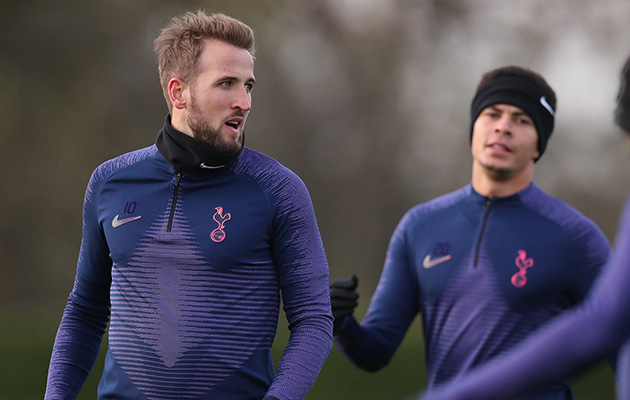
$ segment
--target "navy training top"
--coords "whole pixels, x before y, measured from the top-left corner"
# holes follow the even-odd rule
[[[45,399],[75,399],[93,364],[111,313],[108,349],[98,399],[260,399],[269,395],[281,400],[305,398],[332,346],[332,319],[328,289],[328,268],[310,197],[301,179],[271,158],[247,148],[229,165],[212,169],[177,170],[161,152],[170,157],[168,147],[152,146],[120,156],[102,164],[93,173],[85,194],[83,233],[75,280],[53,348]],[[278,321],[281,296],[291,332],[289,341],[274,375],[271,352]],[[172,129],[168,118],[157,144],[168,135],[185,135]]]
[[[614,254],[604,272],[583,304],[562,315],[505,356],[455,380],[426,396],[426,400],[497,400],[513,397],[537,387],[565,378],[600,360],[620,348],[616,371],[617,399],[630,400],[630,265],[630,196],[626,202],[616,237]]]
[[[610,248],[603,234],[592,222],[568,205],[548,195],[533,183],[513,196],[489,199],[475,192],[471,185],[413,208],[405,214],[392,236],[381,277],[365,318],[360,325],[352,318],[346,318],[334,340],[355,365],[370,370],[376,370],[387,364],[399,345],[414,317],[421,312],[426,352],[427,382],[430,387],[453,378],[513,347],[557,315],[584,298],[591,285],[610,255]],[[535,399],[567,399],[573,396],[567,383],[563,382],[538,393]]]

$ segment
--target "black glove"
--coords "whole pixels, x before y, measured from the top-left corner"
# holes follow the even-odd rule
[[[338,329],[344,318],[352,314],[358,303],[359,294],[355,291],[358,285],[358,278],[355,274],[348,278],[334,280],[330,285],[330,292],[332,313],[334,318],[334,332]]]

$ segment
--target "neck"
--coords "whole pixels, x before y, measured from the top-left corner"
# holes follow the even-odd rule
[[[160,152],[176,169],[181,171],[194,170],[209,170],[225,168],[230,166],[239,156],[243,148],[236,152],[224,152],[202,141],[196,139],[176,129],[171,123],[171,116],[167,115],[164,125],[156,140],[156,144]]]
[[[171,114],[171,126],[177,130],[189,136],[194,138],[194,134],[188,125],[186,119],[186,115],[181,111],[173,107],[173,111]]]
[[[473,189],[478,193],[489,198],[498,197],[506,197],[517,193],[529,186],[533,179],[533,166],[518,173],[511,171],[499,171],[486,168],[475,162],[473,163],[472,184]]]

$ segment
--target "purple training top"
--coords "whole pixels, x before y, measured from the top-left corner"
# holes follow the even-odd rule
[[[45,399],[75,399],[92,366],[109,319],[109,345],[98,399],[260,399],[269,395],[281,399],[303,399],[313,384],[332,346],[332,319],[328,289],[328,267],[309,195],[300,178],[271,158],[246,148],[230,167],[177,172],[154,145],[108,161],[94,170],[85,195],[83,234],[75,281],[54,345]],[[271,358],[271,349],[277,326],[281,295],[291,335],[275,374]]]
[[[496,357],[515,346],[566,309],[582,300],[610,255],[610,248],[603,234],[592,222],[568,205],[549,195],[533,184],[511,196],[489,199],[475,192],[470,185],[452,193],[412,208],[404,217],[392,236],[381,278],[365,318],[360,325],[351,317],[344,321],[335,340],[343,352],[357,365],[368,370],[376,370],[387,364],[399,345],[415,315],[421,313],[426,351],[427,380],[430,387],[440,384]],[[570,399],[573,395],[567,382],[559,382],[536,393],[534,399]]]
[[[618,356],[617,373],[617,398],[625,400],[630,400],[630,343],[627,338],[630,333],[630,265],[630,197],[626,203],[616,238],[615,251],[609,264],[584,304],[566,313],[538,332],[517,348],[497,360],[467,374],[428,394],[424,400],[487,400],[511,398],[543,385],[547,385],[567,377],[593,363],[602,359],[622,346]]]

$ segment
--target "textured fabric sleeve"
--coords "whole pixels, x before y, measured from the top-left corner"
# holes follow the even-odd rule
[[[575,239],[574,246],[574,255],[570,265],[572,269],[576,264],[580,268],[573,274],[575,302],[580,302],[586,298],[594,283],[604,267],[611,257],[611,248],[603,232],[591,220],[582,220],[581,228],[575,230],[572,235]]]
[[[98,169],[91,177],[85,196],[83,211],[83,232],[74,286],[68,300],[55,340],[49,367],[45,399],[51,400],[76,398],[96,359],[109,316],[109,289],[111,281],[111,263],[102,230],[97,220],[97,203],[99,183]]]
[[[335,337],[335,342],[344,355],[355,365],[368,371],[376,371],[388,364],[404,337],[411,323],[419,311],[418,304],[418,290],[417,279],[409,262],[405,235],[407,225],[411,220],[409,212],[398,225],[390,241],[382,274],[365,317],[359,326],[353,317],[346,318]]]
[[[619,352],[617,361],[616,376],[616,394],[618,399],[630,399],[630,338],[626,338],[626,341]]]
[[[581,305],[563,314],[526,340],[522,345],[489,363],[426,394],[423,400],[487,400],[512,398],[528,391],[570,376],[608,355],[619,348],[630,333],[630,293],[628,286],[630,279],[630,204],[627,200],[617,236],[614,254],[586,301]],[[627,371],[628,346],[626,346],[619,359],[618,374]],[[627,375],[617,380],[628,382]],[[627,389],[621,384],[620,393]]]
[[[274,213],[273,249],[277,267],[280,288],[282,295],[285,313],[289,324],[290,336],[280,361],[273,381],[266,395],[276,397],[281,400],[303,399],[314,383],[332,347],[332,317],[328,287],[329,271],[310,196],[303,182],[294,174],[287,170],[282,178],[274,180],[269,193]]]

